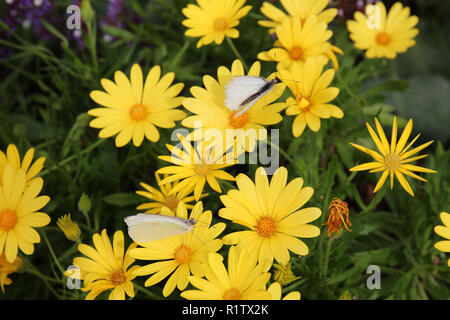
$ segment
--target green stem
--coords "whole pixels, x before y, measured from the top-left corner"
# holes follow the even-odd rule
[[[355,98],[355,94],[353,92],[349,87],[345,81],[343,79],[340,74],[340,73],[337,72],[336,74],[336,78],[337,78],[340,84],[342,84],[343,87],[346,92],[353,98]]]
[[[156,300],[161,300],[161,297],[157,295],[146,289],[146,288],[139,285],[135,283],[133,285],[135,286],[137,290],[142,292],[149,296],[150,297]]]
[[[288,153],[282,149],[277,145],[276,144],[272,144],[271,141],[267,140],[266,143],[271,147],[273,146],[279,153],[283,155],[283,157],[287,159],[294,167],[298,175],[301,176],[301,173],[298,168],[292,157],[290,157]]]
[[[65,165],[73,160],[77,158],[78,155],[73,155],[61,161],[50,168],[41,172],[40,176],[43,176],[54,170],[58,169],[60,167]],[[94,143],[84,150],[80,152],[80,156],[81,155],[88,153],[106,141],[106,139],[100,139]]]
[[[56,264],[58,268],[62,275],[63,273],[64,275],[64,269],[60,263],[48,239],[44,231],[41,231],[44,239],[47,245],[51,255]]]
[[[238,51],[231,39],[232,38],[226,37],[225,38],[232,50],[236,56],[242,63],[246,73],[248,72],[248,66],[245,61],[241,55]]]
[[[23,262],[24,261],[27,268],[26,272],[34,275],[41,279],[47,287],[52,294],[56,297],[58,297],[57,293],[49,283],[49,281],[61,284],[61,281],[59,281],[50,277],[43,275],[29,260],[22,258]]]
[[[329,259],[331,251],[331,247],[333,240],[334,242],[334,237],[332,237],[328,239],[326,248],[324,265],[323,266],[322,270],[323,278],[325,278],[327,274],[328,268]]]

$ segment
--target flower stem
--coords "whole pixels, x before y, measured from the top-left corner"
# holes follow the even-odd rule
[[[43,176],[54,170],[55,170],[64,165],[76,159],[78,155],[73,155],[65,159],[54,165],[48,169],[41,172],[40,176]],[[81,155],[88,153],[106,141],[106,139],[100,139],[94,143],[84,150],[80,152],[80,156]]]
[[[245,61],[241,55],[238,51],[231,39],[232,38],[226,37],[225,38],[232,50],[236,56],[242,63],[246,73],[248,72],[248,66]]]
[[[42,231],[42,234],[45,241],[52,257],[56,264],[58,268],[62,275],[63,273],[64,275],[64,268],[63,268],[55,254],[55,253],[44,231]]]
[[[156,300],[161,300],[161,297],[151,292],[145,288],[135,283],[133,283],[137,290],[142,292],[146,294],[150,297]]]

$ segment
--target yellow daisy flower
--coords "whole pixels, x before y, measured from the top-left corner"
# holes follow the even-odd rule
[[[390,184],[392,190],[394,174],[404,189],[412,196],[415,196],[404,175],[406,175],[422,181],[427,182],[425,179],[413,173],[412,171],[431,173],[436,173],[436,171],[410,164],[412,161],[424,158],[428,155],[423,155],[410,157],[430,145],[434,141],[430,141],[420,146],[408,151],[408,150],[421,134],[419,134],[405,147],[412,130],[413,121],[410,119],[405,127],[399,140],[397,142],[397,121],[395,116],[392,128],[391,142],[390,146],[382,127],[375,117],[375,120],[378,136],[369,124],[366,123],[367,127],[372,139],[377,147],[380,153],[359,145],[351,143],[352,146],[370,155],[376,161],[363,164],[351,168],[350,171],[358,171],[369,170],[370,173],[383,171],[383,172],[373,192],[377,192],[384,183],[389,174],[390,178]]]
[[[446,240],[440,241],[434,244],[434,247],[438,250],[444,252],[450,252],[450,214],[446,212],[441,212],[440,215],[441,220],[444,225],[435,226],[434,229],[435,233],[443,237],[448,240]],[[449,258],[447,263],[450,268],[450,258]]]
[[[225,208],[220,209],[219,216],[245,226],[252,230],[240,231],[229,234],[223,238],[224,244],[237,245],[238,249],[249,248],[249,252],[257,252],[260,263],[266,263],[266,271],[271,267],[274,257],[278,263],[285,265],[289,263],[290,259],[289,251],[304,256],[308,254],[309,250],[305,243],[296,237],[309,238],[317,237],[320,233],[320,228],[308,224],[318,218],[321,214],[321,209],[312,207],[299,210],[311,197],[314,190],[310,187],[303,187],[303,178],[296,178],[286,185],[288,172],[285,167],[280,167],[272,177],[270,185],[264,168],[259,167],[256,172],[254,184],[246,174],[239,174],[236,179],[239,190],[230,190],[227,195],[220,196]]]
[[[6,154],[0,150],[0,185],[1,183],[1,177],[3,176],[3,172],[5,168],[8,164],[12,165],[15,170],[23,169],[26,175],[26,180],[29,184],[31,181],[43,168],[45,160],[45,157],[39,157],[32,165],[32,161],[34,156],[34,148],[29,149],[26,153],[22,161],[20,159],[20,155],[17,148],[14,144],[10,144],[7,148]]]
[[[272,297],[266,289],[266,284],[270,278],[270,273],[264,272],[262,264],[258,264],[256,252],[244,249],[238,254],[236,247],[232,246],[229,250],[228,257],[228,270],[224,267],[223,258],[220,254],[214,253],[210,253],[207,260],[204,264],[204,271],[206,279],[196,276],[189,277],[189,282],[200,290],[187,290],[181,293],[181,297],[191,300],[268,300]]]
[[[300,300],[301,299],[301,295],[298,291],[294,291],[289,293],[282,299],[281,299],[282,293],[281,287],[280,283],[276,282],[275,282],[271,284],[267,290],[271,295],[271,300]]]
[[[130,245],[124,255],[124,236],[122,231],[116,231],[114,235],[112,245],[108,237],[106,229],[102,229],[101,236],[98,232],[93,235],[93,239],[94,247],[82,243],[78,245],[78,250],[87,257],[77,257],[73,259],[73,264],[80,269],[80,277],[84,282],[84,286],[81,290],[88,293],[85,300],[93,300],[100,294],[106,290],[112,289],[109,295],[109,300],[125,300],[126,294],[130,297],[134,297],[135,293],[132,281],[136,276],[132,273],[138,266],[129,267],[135,261],[129,254],[130,250],[136,247],[134,243]],[[66,276],[75,276],[66,271]]]
[[[40,242],[40,235],[32,228],[45,226],[50,223],[50,218],[47,214],[37,211],[45,206],[51,199],[47,196],[38,196],[43,186],[43,178],[35,178],[26,185],[26,176],[25,171],[21,169],[17,171],[14,167],[8,164],[4,170],[2,179],[3,183],[0,186],[0,254],[4,251],[8,262],[13,263],[17,257],[18,247],[24,254],[29,255],[34,252],[34,244]]]
[[[415,38],[419,32],[418,28],[414,28],[419,21],[417,16],[410,16],[410,7],[404,7],[400,2],[396,2],[387,13],[384,3],[380,1],[373,5],[370,4],[366,6],[366,14],[357,11],[354,15],[354,20],[347,21],[347,27],[350,33],[350,37],[354,43],[355,47],[359,49],[366,50],[365,54],[369,58],[381,58],[383,57],[391,59],[395,58],[398,53],[402,53],[407,51],[407,49],[415,45]]]
[[[267,135],[264,125],[272,125],[281,122],[282,117],[279,113],[284,107],[284,103],[272,103],[282,95],[285,85],[281,83],[276,85],[272,90],[259,100],[250,108],[240,116],[236,118],[236,111],[229,110],[225,105],[225,88],[228,83],[233,77],[245,75],[243,66],[240,60],[235,60],[232,65],[231,71],[223,66],[219,67],[217,71],[217,77],[218,81],[208,75],[203,78],[205,89],[198,87],[192,87],[191,92],[194,98],[188,98],[183,101],[183,105],[188,110],[195,114],[182,120],[182,125],[196,130],[190,135],[194,137],[198,136],[208,138],[208,129],[216,136],[218,130],[223,139],[222,144],[226,143],[225,139],[235,139],[239,152],[244,149],[250,152],[254,150],[257,140],[261,140],[266,139]],[[260,76],[261,66],[259,62],[255,62],[251,67],[248,73],[251,76]],[[202,125],[197,129],[197,123]]]
[[[230,157],[229,153],[224,154],[223,148],[218,148],[214,145],[209,145],[202,142],[198,143],[195,149],[186,138],[179,136],[182,148],[166,145],[171,153],[171,156],[158,156],[159,159],[172,163],[174,166],[163,167],[155,172],[162,174],[169,174],[169,176],[161,181],[161,185],[177,180],[184,180],[174,186],[168,195],[172,195],[183,189],[188,193],[194,190],[194,195],[197,202],[199,200],[205,184],[207,181],[211,188],[220,193],[221,193],[221,188],[216,178],[224,180],[234,181],[234,177],[221,169],[228,167],[236,163],[236,160]]]
[[[187,192],[186,193],[187,189],[183,189],[179,190],[173,194],[170,194],[171,190],[179,184],[179,180],[176,180],[171,183],[161,184],[161,179],[158,173],[155,173],[155,177],[158,185],[160,189],[160,191],[156,189],[145,183],[141,182],[140,185],[147,191],[142,191],[140,190],[136,191],[137,194],[147,198],[153,200],[152,202],[143,203],[137,207],[137,210],[146,210],[145,213],[150,213],[157,214],[161,213],[161,209],[166,206],[171,212],[174,217],[178,205],[181,201],[185,204],[188,209],[192,209],[193,205],[188,203],[195,200],[194,196],[188,196],[192,190]],[[208,195],[206,194],[201,194],[200,199]],[[164,179],[168,177],[168,175],[164,175]]]
[[[243,7],[245,0],[197,0],[198,5],[188,4],[187,7],[183,8],[182,13],[188,18],[181,23],[189,29],[184,34],[189,37],[201,37],[197,44],[197,48],[212,43],[213,41],[217,44],[221,44],[225,37],[234,38],[239,38],[239,32],[235,27],[239,25],[239,20],[248,14],[252,6],[247,6]]]
[[[339,48],[331,45],[328,41],[332,36],[332,31],[328,30],[326,22],[319,22],[317,16],[314,15],[307,18],[303,25],[299,19],[290,17],[283,19],[282,23],[275,28],[277,39],[273,49],[258,54],[258,59],[266,61],[276,61],[278,70],[290,68],[293,65],[302,64],[310,57],[320,57],[326,63],[331,59],[336,70],[338,67],[338,62],[334,52],[343,53]]]
[[[204,274],[202,266],[202,262],[206,260],[208,253],[217,252],[222,246],[222,241],[216,238],[225,228],[225,223],[218,223],[210,227],[212,219],[212,214],[210,210],[203,212],[203,205],[201,201],[194,206],[191,212],[189,219],[195,219],[197,223],[191,232],[154,241],[139,243],[140,248],[133,249],[130,253],[134,258],[142,260],[160,260],[160,261],[143,266],[135,270],[134,274],[140,276],[154,274],[145,281],[145,286],[151,286],[158,283],[171,274],[164,287],[162,296],[166,297],[170,295],[177,286],[179,290],[184,290],[188,284],[188,277],[192,274],[201,278]],[[187,220],[187,210],[185,205],[181,202],[177,208],[176,216]]]
[[[107,138],[118,134],[115,140],[117,148],[128,144],[132,138],[134,146],[141,146],[145,136],[150,141],[155,142],[159,140],[160,135],[156,127],[171,128],[175,126],[175,122],[186,117],[186,113],[176,108],[182,104],[183,97],[177,97],[185,84],[179,83],[171,86],[174,79],[174,73],[170,72],[161,78],[161,66],[154,66],[148,74],[144,83],[141,67],[137,64],[133,64],[129,80],[122,71],[116,71],[114,75],[115,82],[107,79],[102,79],[101,84],[105,91],[94,90],[90,94],[91,99],[103,107],[89,110],[88,114],[97,118],[90,122],[90,127],[103,129],[99,132],[99,138]]]
[[[58,227],[62,230],[67,239],[73,241],[77,241],[81,235],[81,231],[79,225],[71,220],[70,213],[69,214],[58,217],[57,223]]]
[[[4,285],[10,285],[14,282],[7,276],[13,273],[18,271],[22,266],[22,260],[18,257],[11,263],[6,260],[5,253],[3,252],[0,256],[0,287],[3,293],[5,293]]]
[[[285,18],[289,16],[299,18],[303,24],[306,20],[306,19],[313,15],[317,16],[319,22],[330,23],[336,16],[339,11],[335,8],[331,8],[324,10],[329,3],[329,0],[280,0],[281,4],[288,13],[287,14],[270,3],[268,2],[264,2],[260,10],[264,15],[271,20],[262,20],[258,21],[259,25],[270,28],[269,33],[275,33],[275,28],[282,23]]]
[[[329,86],[334,77],[335,71],[330,69],[322,73],[323,65],[317,58],[311,58],[306,61],[304,65],[293,65],[290,71],[286,70],[280,70],[280,75],[285,79],[300,80],[298,81],[285,81],[294,97],[288,98],[286,102],[287,107],[286,111],[286,115],[294,115],[296,116],[292,126],[292,132],[295,137],[299,137],[303,132],[307,124],[312,131],[317,132],[320,128],[320,119],[327,119],[331,117],[338,118],[345,116],[340,108],[330,103],[339,93],[339,88]]]

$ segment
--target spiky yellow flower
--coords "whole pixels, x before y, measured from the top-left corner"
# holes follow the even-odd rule
[[[199,290],[187,290],[181,293],[181,297],[191,300],[267,300],[271,298],[270,294],[266,289],[266,284],[270,278],[270,273],[264,272],[264,266],[258,262],[257,256],[256,252],[244,249],[240,253],[235,246],[229,248],[228,259],[228,270],[224,267],[223,258],[220,254],[214,253],[210,253],[207,260],[204,264],[205,279],[198,276],[193,276],[189,277],[189,282]]]
[[[85,292],[89,292],[85,298],[87,300],[93,300],[104,291],[112,289],[108,298],[110,300],[124,300],[126,296],[134,297],[135,293],[132,281],[135,277],[133,273],[137,266],[129,267],[135,261],[129,254],[130,250],[136,247],[136,244],[131,244],[125,253],[124,237],[123,232],[119,230],[114,233],[112,245],[108,237],[106,229],[102,229],[101,236],[98,232],[93,235],[93,239],[94,247],[82,243],[78,245],[78,250],[87,257],[77,257],[73,259],[73,263],[79,270],[78,276],[73,272],[66,271],[65,275],[74,277],[77,276],[84,281],[84,287],[80,289]]]
[[[419,32],[418,28],[414,28],[419,21],[417,16],[410,16],[410,7],[404,7],[400,2],[396,2],[386,14],[386,8],[381,0],[375,4],[367,4],[365,14],[358,11],[354,13],[354,20],[347,21],[347,27],[350,33],[350,37],[354,42],[355,47],[359,49],[366,50],[365,54],[369,58],[381,58],[383,57],[391,59],[395,58],[398,53],[402,53],[407,51],[407,49],[415,45],[414,39]]]
[[[6,260],[5,253],[3,252],[0,256],[0,287],[3,293],[5,293],[4,285],[10,285],[14,282],[7,276],[13,273],[18,271],[22,266],[22,260],[18,257],[16,257],[14,261],[11,263]]]
[[[296,116],[292,126],[292,132],[295,137],[299,137],[307,126],[316,133],[320,129],[321,119],[327,119],[331,117],[338,118],[345,116],[340,108],[330,103],[339,93],[339,88],[329,86],[334,77],[335,71],[330,69],[322,73],[323,67],[323,63],[318,58],[309,58],[304,65],[293,65],[290,71],[286,70],[280,70],[280,74],[283,79],[289,79],[295,81],[285,81],[294,97],[287,98],[286,104],[287,106],[286,115],[292,115]]]
[[[192,231],[188,233],[143,243],[139,243],[140,247],[132,250],[130,254],[135,258],[141,260],[160,260],[160,261],[148,264],[137,269],[134,274],[140,276],[152,274],[145,282],[145,286],[151,286],[158,283],[171,274],[164,287],[162,296],[166,297],[170,295],[177,286],[179,290],[184,290],[188,284],[188,278],[191,274],[201,278],[204,274],[202,264],[206,259],[209,253],[217,252],[222,246],[222,241],[216,238],[225,228],[225,223],[218,223],[210,227],[212,219],[212,213],[210,210],[203,212],[203,206],[202,202],[198,202],[192,210],[189,219],[194,219],[197,221]],[[176,212],[176,216],[184,219],[188,218],[186,206],[181,202],[177,208]]]
[[[412,119],[409,120],[397,142],[397,122],[396,117],[394,117],[392,129],[391,142],[390,146],[382,127],[375,117],[375,120],[378,136],[367,122],[366,125],[371,137],[378,149],[380,153],[362,146],[352,143],[352,146],[370,155],[376,161],[363,164],[351,168],[350,171],[358,171],[369,170],[370,173],[383,171],[383,172],[373,192],[377,192],[382,186],[389,174],[391,190],[393,186],[394,174],[401,185],[411,196],[415,196],[411,188],[404,175],[426,182],[428,181],[412,172],[415,171],[429,173],[436,173],[436,171],[418,166],[409,163],[428,156],[424,155],[410,157],[430,145],[433,141],[428,142],[411,150],[408,150],[421,134],[419,134],[405,147],[412,130],[413,123]]]
[[[3,176],[3,172],[8,163],[9,164],[12,165],[15,170],[23,169],[26,175],[26,180],[29,184],[33,178],[42,170],[45,161],[45,157],[39,157],[32,165],[32,161],[34,156],[34,148],[29,149],[26,153],[22,161],[20,159],[20,155],[17,148],[14,144],[10,144],[7,148],[6,154],[0,150],[0,185],[1,183],[1,177]]]
[[[136,210],[146,210],[145,213],[160,214],[162,207],[168,207],[174,216],[179,203],[182,202],[185,204],[188,209],[192,209],[193,205],[188,203],[195,200],[194,196],[187,196],[193,191],[186,191],[189,189],[183,189],[179,190],[173,194],[170,194],[171,190],[179,184],[179,180],[176,180],[171,183],[161,184],[161,179],[159,174],[155,172],[155,177],[160,190],[158,190],[145,183],[141,182],[140,184],[146,191],[139,190],[135,193],[154,201],[144,203],[138,206]],[[201,194],[200,198],[204,197],[208,194]],[[168,177],[167,173],[164,178]]]
[[[291,268],[290,262],[286,265],[274,264],[274,266],[276,270],[274,273],[273,277],[275,281],[276,281],[282,285],[286,285],[296,280],[301,278],[302,277],[295,276]]]
[[[271,296],[271,300],[300,300],[301,296],[300,292],[296,291],[291,292],[286,295],[283,299],[281,299],[282,293],[281,287],[280,283],[276,282],[275,282],[271,284],[267,290],[270,294]]]
[[[296,178],[286,185],[288,173],[285,167],[280,167],[272,177],[270,185],[264,168],[260,167],[256,170],[255,183],[245,174],[240,174],[235,178],[239,190],[230,190],[227,195],[220,196],[225,208],[220,209],[219,216],[231,220],[235,223],[245,226],[252,230],[240,231],[226,235],[223,239],[225,244],[237,245],[238,249],[249,248],[250,252],[257,252],[260,263],[266,263],[266,271],[271,267],[274,258],[279,263],[285,265],[289,263],[290,259],[289,251],[304,256],[309,253],[308,246],[297,237],[308,238],[317,237],[320,233],[320,228],[309,224],[321,215],[321,209],[312,207],[300,209],[312,196],[314,190],[310,187],[303,187],[303,178]]]
[[[189,29],[184,34],[189,37],[201,37],[197,44],[197,48],[212,43],[213,41],[217,44],[221,44],[225,37],[234,38],[239,38],[239,32],[235,27],[239,25],[239,20],[248,14],[252,6],[243,6],[247,0],[197,0],[197,5],[189,4],[181,12],[188,18],[181,23]]]
[[[72,241],[76,241],[79,239],[81,232],[79,225],[71,220],[70,213],[69,214],[58,217],[57,223],[58,227],[62,230],[67,239]]]
[[[185,108],[195,114],[181,121],[184,126],[196,129],[191,135],[195,138],[197,135],[204,138],[209,138],[208,131],[210,129],[212,137],[218,136],[223,138],[220,142],[224,145],[228,145],[226,139],[235,139],[238,153],[242,150],[253,152],[257,140],[264,140],[268,136],[264,125],[272,125],[281,122],[282,117],[279,113],[284,107],[285,103],[272,103],[282,95],[285,85],[281,83],[276,85],[272,90],[259,100],[250,108],[240,116],[236,117],[236,111],[232,111],[225,106],[225,88],[229,82],[233,77],[245,75],[243,66],[240,60],[234,60],[230,71],[225,66],[220,66],[217,71],[217,77],[218,81],[208,75],[203,78],[205,89],[198,87],[192,87],[191,92],[194,98],[188,98],[183,101]],[[255,62],[251,67],[248,73],[251,76],[260,76],[261,66],[259,62]]]
[[[280,0],[281,4],[288,13],[287,14],[270,3],[268,2],[264,2],[260,10],[267,17],[272,20],[262,20],[258,21],[259,25],[270,28],[269,33],[275,33],[275,28],[288,16],[299,18],[302,23],[308,18],[313,15],[317,16],[319,22],[330,23],[336,16],[339,11],[335,8],[331,8],[325,9],[329,3],[329,0]]]
[[[351,223],[349,219],[349,214],[348,203],[344,202],[337,198],[333,198],[329,205],[328,210],[329,214],[328,219],[324,226],[328,226],[327,233],[328,237],[331,237],[332,233],[337,235],[341,233],[344,226],[347,231],[351,231],[348,226],[351,226]]]
[[[175,122],[183,119],[187,114],[183,111],[176,108],[181,105],[183,97],[177,97],[185,84],[179,83],[171,86],[174,79],[174,73],[170,72],[161,78],[161,66],[154,66],[148,74],[144,82],[142,71],[138,64],[133,64],[129,80],[122,71],[116,71],[114,75],[115,82],[107,79],[102,79],[101,84],[105,91],[94,90],[90,94],[91,99],[103,107],[89,110],[88,114],[97,118],[90,122],[90,127],[103,129],[99,132],[99,138],[107,138],[117,134],[115,141],[117,147],[121,147],[133,140],[134,146],[140,146],[145,138],[153,142],[159,141],[160,135],[156,127],[167,128],[175,127]]]
[[[195,200],[199,200],[205,184],[207,181],[211,188],[220,193],[221,189],[219,184],[216,178],[225,180],[234,181],[234,177],[221,169],[231,166],[236,163],[236,159],[230,158],[229,154],[224,152],[223,148],[216,148],[216,145],[207,144],[202,142],[196,144],[195,149],[192,145],[185,137],[179,136],[181,145],[179,147],[170,145],[166,145],[171,153],[171,156],[159,156],[160,159],[174,164],[174,166],[163,167],[155,172],[165,174],[169,174],[169,176],[161,181],[161,185],[177,180],[183,180],[174,187],[168,194],[173,195],[182,189],[186,192],[194,191]]]
[[[338,67],[338,62],[334,52],[343,53],[339,48],[331,45],[328,41],[332,36],[332,31],[328,30],[326,22],[319,22],[317,16],[314,15],[307,18],[303,25],[299,19],[290,17],[283,19],[282,23],[276,27],[276,35],[278,40],[276,41],[273,49],[258,54],[258,59],[266,61],[276,61],[278,70],[290,68],[294,65],[303,64],[310,57],[319,57],[326,63],[331,60],[336,70]]]
[[[51,199],[47,196],[38,196],[43,186],[43,178],[35,178],[27,184],[25,171],[21,169],[16,171],[12,165],[8,164],[3,172],[2,183],[0,186],[0,254],[4,251],[8,262],[13,263],[17,256],[19,247],[24,254],[31,255],[34,251],[34,244],[40,242],[40,235],[32,228],[45,226],[50,222],[50,218],[47,214],[37,211],[44,207]]]
[[[434,229],[435,233],[445,238],[447,240],[440,241],[434,244],[434,247],[440,251],[445,252],[450,252],[450,214],[446,212],[441,212],[440,215],[441,220],[444,225],[435,226]],[[450,258],[449,258],[447,263],[450,268]]]

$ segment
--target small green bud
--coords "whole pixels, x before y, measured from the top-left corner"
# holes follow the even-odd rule
[[[86,214],[90,211],[91,207],[91,202],[88,196],[84,193],[83,193],[80,198],[78,202],[78,209],[85,214]]]

